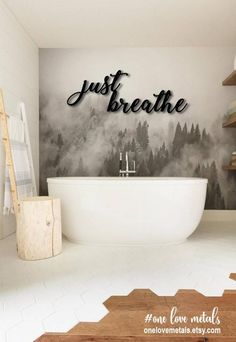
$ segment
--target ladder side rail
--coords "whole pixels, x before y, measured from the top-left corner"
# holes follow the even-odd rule
[[[3,97],[3,93],[1,89],[0,91],[0,121],[2,129],[2,136],[3,144],[5,149],[6,157],[6,164],[8,169],[10,181],[10,187],[12,195],[14,211],[17,219],[19,207],[18,195],[17,190],[16,178],[15,174],[13,158],[12,153],[10,141],[8,128],[7,117],[8,116],[5,111],[4,101]]]
[[[27,154],[28,156],[31,173],[33,190],[33,195],[36,196],[37,196],[37,189],[35,173],[33,159],[32,155],[32,151],[29,133],[28,122],[25,108],[25,104],[22,102],[20,105],[21,110],[21,114],[24,125],[25,139],[25,140],[27,147]]]

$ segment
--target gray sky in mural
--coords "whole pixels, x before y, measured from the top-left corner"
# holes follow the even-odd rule
[[[45,179],[49,176],[118,176],[119,166],[119,151],[128,151],[131,159],[136,159],[138,176],[200,176],[209,178],[208,193],[206,207],[215,209],[236,208],[236,186],[234,174],[230,176],[221,169],[222,164],[229,162],[231,152],[236,148],[236,134],[231,130],[222,130],[222,122],[229,103],[236,99],[235,91],[221,86],[235,52],[233,48],[133,48],[114,49],[40,49],[40,186],[43,195],[47,190]],[[131,75],[121,79],[122,87],[119,95],[130,103],[136,98],[155,100],[151,94],[170,89],[174,94],[174,102],[183,96],[190,105],[184,113],[167,114],[159,113],[147,114],[142,112],[137,114],[109,113],[106,110],[110,96],[94,95],[87,95],[79,106],[70,107],[66,103],[67,98],[73,93],[80,90],[84,80],[102,82],[105,76],[120,69]]]

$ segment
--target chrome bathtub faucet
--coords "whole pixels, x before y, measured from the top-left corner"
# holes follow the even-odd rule
[[[120,153],[119,170],[119,176],[122,177],[129,177],[129,174],[136,174],[136,167],[135,160],[133,160],[133,168],[131,171],[129,168],[129,163],[128,152],[125,153],[125,170],[122,170],[122,164],[123,156],[121,151]]]

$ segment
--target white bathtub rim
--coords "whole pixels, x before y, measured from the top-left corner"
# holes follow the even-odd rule
[[[190,183],[204,183],[204,184],[208,183],[208,179],[206,178],[190,177],[89,177],[85,176],[87,177],[53,177],[47,178],[47,183],[51,183],[66,184],[80,184],[86,182],[86,184],[90,183],[109,182],[117,182],[121,183],[128,182],[135,182],[139,183],[144,182],[153,182],[164,183],[169,182],[177,184]]]

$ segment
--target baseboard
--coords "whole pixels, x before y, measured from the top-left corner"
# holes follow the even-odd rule
[[[225,221],[236,221],[236,210],[204,210],[204,213],[202,219],[203,222],[216,221],[220,221],[218,222]]]

